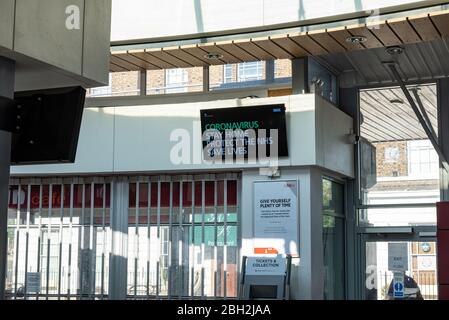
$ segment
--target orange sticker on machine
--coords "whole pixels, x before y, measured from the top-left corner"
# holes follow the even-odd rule
[[[275,248],[269,247],[267,248],[254,248],[254,253],[257,254],[278,254],[278,252]]]

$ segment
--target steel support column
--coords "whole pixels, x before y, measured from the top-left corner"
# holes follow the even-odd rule
[[[449,78],[437,80],[437,97],[438,119],[438,141],[441,149],[444,154],[449,158]],[[440,191],[441,201],[449,201],[449,173],[444,170],[440,170]]]
[[[0,300],[4,300],[7,262],[7,234],[8,212],[8,194],[9,184],[10,162],[11,138],[11,133],[3,131],[0,131]],[[0,57],[0,96],[8,98],[13,98],[14,94],[14,81],[15,65],[14,61]]]
[[[111,191],[112,189],[111,200],[111,220],[112,238],[110,264],[109,277],[109,300],[126,300],[127,288],[128,240],[128,219],[129,197],[129,185],[127,180],[123,178],[118,178],[112,182]]]
[[[348,179],[346,183],[345,194],[345,206],[346,222],[345,226],[346,232],[346,255],[345,260],[346,266],[345,270],[346,288],[346,298],[351,300],[356,299],[361,299],[361,294],[364,289],[359,287],[363,280],[364,268],[359,265],[361,257],[358,255],[357,230],[357,217],[356,206],[359,196],[359,185],[356,179]],[[342,88],[339,92],[340,108],[353,118],[353,132],[356,136],[360,135],[359,116],[359,103],[360,101],[358,88]],[[354,160],[356,176],[358,171],[358,144],[354,145]]]

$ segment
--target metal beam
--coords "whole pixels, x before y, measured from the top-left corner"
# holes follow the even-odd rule
[[[438,132],[439,144],[445,154],[449,156],[449,91],[448,93],[449,85],[449,78],[437,80],[437,95],[438,117]],[[443,170],[440,170],[440,195],[441,201],[445,201],[449,200],[449,173]]]
[[[382,209],[413,208],[432,208],[436,207],[436,203],[434,202],[428,203],[408,203],[376,204],[360,204],[356,206],[356,209]]]
[[[410,93],[402,79],[396,67],[396,62],[384,62],[390,69],[394,77],[395,78],[411,106],[420,123],[438,155],[443,166],[447,173],[449,170],[449,165],[445,155],[442,151],[438,142],[434,137],[431,130],[427,125],[425,119],[416,105]]]
[[[7,265],[7,240],[8,218],[8,204],[9,186],[10,164],[11,134],[12,133],[0,130],[0,300],[5,299],[5,288]],[[6,100],[12,99],[14,94],[15,62],[11,60],[0,57],[0,96],[4,96]]]
[[[409,90],[412,91],[412,92],[420,110],[423,116],[423,117],[427,124],[433,136],[435,141],[438,141],[438,136],[435,131],[430,120],[430,119],[420,98],[419,95],[418,91],[421,89],[417,88],[413,88]]]

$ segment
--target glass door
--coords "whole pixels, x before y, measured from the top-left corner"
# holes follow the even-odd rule
[[[392,250],[391,244],[404,244],[404,250],[406,247],[406,269],[404,273],[404,298],[398,299],[419,300],[434,300],[438,299],[437,275],[436,254],[436,245],[435,238],[431,237],[420,238],[410,237],[399,237],[396,235],[385,235],[365,236],[362,247],[364,251],[364,277],[362,277],[364,284],[364,300],[395,300],[393,292],[393,279],[394,275],[390,268],[391,260],[395,258],[395,254]]]

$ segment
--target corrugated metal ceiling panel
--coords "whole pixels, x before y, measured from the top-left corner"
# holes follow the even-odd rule
[[[382,89],[363,90],[360,94],[360,108],[363,121],[361,127],[361,135],[371,141],[376,142],[400,140],[412,140],[427,139],[427,137],[400,88],[386,88]],[[432,125],[436,132],[438,131],[436,91],[435,85],[422,85],[418,87],[421,100],[431,121]]]

